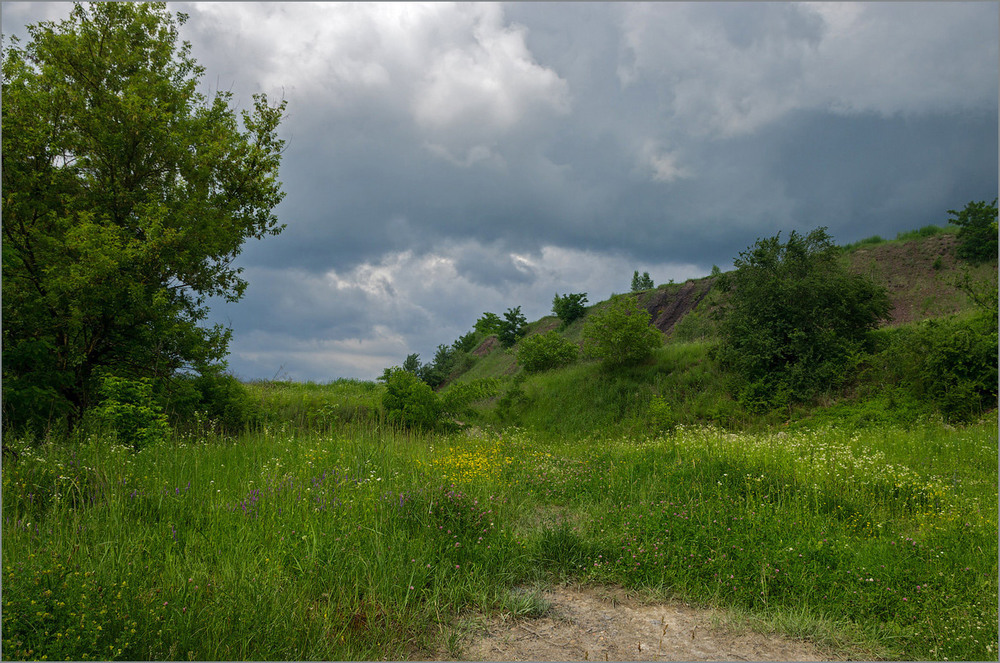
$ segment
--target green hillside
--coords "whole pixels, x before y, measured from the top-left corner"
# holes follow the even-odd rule
[[[904,366],[900,353],[916,353],[914,336],[933,334],[967,334],[969,321],[977,317],[977,306],[960,284],[964,280],[995,291],[996,261],[975,265],[958,259],[955,229],[928,227],[888,241],[875,237],[842,248],[841,261],[851,273],[864,275],[886,289],[891,306],[888,318],[869,335],[868,354],[861,358],[847,383],[825,390],[813,399],[764,410],[749,408],[733,393],[732,380],[716,359],[721,314],[729,296],[720,286],[717,275],[624,295],[650,314],[650,323],[661,332],[664,344],[640,365],[608,372],[599,361],[583,357],[567,366],[530,375],[519,365],[517,355],[525,339],[505,350],[493,335],[478,334],[471,352],[454,352],[452,367],[438,391],[442,396],[477,385],[488,395],[474,402],[458,419],[461,423],[516,424],[555,434],[584,434],[608,428],[629,433],[654,432],[680,424],[712,424],[730,428],[754,428],[780,424],[803,426],[838,420],[854,424],[913,421],[922,417],[967,418],[983,412],[981,407],[959,413],[933,401],[915,374],[924,369]],[[551,332],[583,349],[583,330],[591,316],[609,306],[610,299],[588,306],[583,317],[563,329],[554,315],[528,323],[525,338]]]

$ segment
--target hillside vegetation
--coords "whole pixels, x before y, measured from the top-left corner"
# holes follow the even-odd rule
[[[469,352],[452,351],[450,369],[438,393],[477,392],[483,397],[471,401],[458,420],[498,425],[514,423],[545,432],[585,434],[596,426],[631,433],[665,430],[676,424],[713,424],[728,428],[761,427],[778,424],[799,426],[841,421],[857,425],[885,422],[912,422],[932,416],[951,421],[971,420],[995,408],[995,332],[996,260],[973,265],[956,257],[959,244],[954,228],[927,227],[891,241],[874,238],[840,249],[838,261],[849,273],[863,276],[886,291],[889,311],[853,354],[835,384],[823,385],[809,397],[755,403],[738,392],[731,373],[719,362],[720,326],[730,296],[720,285],[732,272],[623,295],[586,307],[583,316],[564,327],[554,315],[529,323],[520,344],[505,350],[492,335],[478,334]],[[599,361],[585,356],[584,330],[589,320],[620,298],[630,298],[649,315],[650,323],[662,333],[663,344],[641,363],[610,371]],[[518,359],[518,347],[542,335],[553,335],[581,349],[580,359],[545,371],[526,371]],[[973,356],[979,357],[979,368],[971,366]]]

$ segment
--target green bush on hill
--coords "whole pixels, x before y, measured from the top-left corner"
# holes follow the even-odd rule
[[[644,272],[640,277],[639,271],[635,271],[632,278],[631,285],[631,292],[635,293],[654,288],[655,286],[654,282],[648,272]]]
[[[442,409],[442,405],[438,397],[429,386],[414,375],[397,367],[391,367],[383,376],[386,386],[382,401],[384,410],[390,420],[409,428],[433,428],[437,425]]]
[[[998,223],[997,198],[991,204],[984,201],[976,202],[970,202],[959,212],[952,210],[947,210],[950,215],[955,216],[949,222],[959,227],[958,238],[959,244],[957,252],[959,257],[974,263],[979,263],[998,259]]]
[[[419,354],[417,353],[412,353],[407,356],[401,367],[405,371],[415,374],[418,374],[420,369]]]
[[[722,340],[717,355],[723,366],[734,374],[734,391],[745,406],[757,411],[811,398],[820,392],[843,384],[863,347],[866,333],[888,315],[890,305],[886,291],[863,275],[850,274],[838,258],[839,251],[823,227],[803,236],[792,230],[786,243],[781,243],[779,235],[758,241],[740,255],[726,285],[731,291],[721,326]]]
[[[649,357],[662,343],[662,334],[650,324],[651,315],[639,307],[633,297],[621,296],[612,299],[606,308],[594,314],[586,321],[583,332],[585,354],[590,357],[601,359],[606,366],[611,368],[636,364]]]
[[[475,331],[479,332],[485,336],[498,335],[502,328],[503,322],[497,314],[490,312],[485,312],[477,321],[474,326]]]
[[[506,310],[504,317],[500,324],[500,328],[497,334],[498,340],[504,348],[510,348],[514,346],[518,340],[526,335],[527,331],[527,322],[525,316],[521,313],[520,306]]]
[[[419,378],[433,388],[440,386],[448,377],[454,364],[456,357],[456,351],[454,347],[440,344],[437,348],[433,361],[426,364],[420,367],[416,374]]]
[[[878,334],[879,349],[871,360],[871,371],[889,389],[902,389],[919,401],[932,403],[946,420],[959,422],[971,420],[985,412],[997,407],[998,385],[998,360],[997,356],[998,334],[996,283],[974,284],[967,279],[961,287],[967,288],[978,310],[972,314],[951,316],[944,319],[928,320],[901,328],[884,330]]]
[[[560,296],[556,294],[553,301],[552,310],[560,320],[563,330],[576,320],[582,317],[585,313],[585,304],[587,301],[587,293],[572,293]]]
[[[577,359],[579,352],[577,345],[563,338],[553,330],[542,334],[537,334],[524,339],[519,346],[517,357],[518,363],[529,373],[538,372],[569,364]]]

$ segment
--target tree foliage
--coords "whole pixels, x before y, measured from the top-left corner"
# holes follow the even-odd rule
[[[661,333],[650,325],[651,316],[649,312],[639,307],[634,298],[627,296],[619,296],[611,299],[606,308],[590,316],[583,327],[584,353],[590,357],[601,359],[607,367],[612,368],[636,364],[649,357],[655,349],[662,345],[663,338]]]
[[[413,353],[408,355],[401,366],[402,370],[417,375],[420,369],[419,353]]]
[[[998,221],[997,198],[991,204],[985,201],[975,202],[970,202],[959,212],[952,210],[948,210],[948,214],[955,216],[949,222],[959,227],[957,238],[959,242],[957,253],[959,257],[973,263],[978,263],[998,259]]]
[[[436,388],[445,382],[448,378],[452,370],[457,352],[453,346],[448,346],[443,344],[439,344],[436,350],[433,360],[421,366],[416,375],[431,387]]]
[[[574,343],[561,337],[557,332],[551,330],[545,333],[532,335],[526,338],[520,344],[517,355],[517,361],[527,372],[532,373],[547,370],[572,363],[577,359],[579,352],[578,346]]]
[[[95,399],[97,369],[130,377],[150,377],[162,382],[183,368],[198,370],[220,362],[226,354],[230,332],[220,326],[202,328],[209,296],[238,301],[247,285],[232,264],[246,240],[276,234],[282,229],[272,211],[283,196],[277,177],[283,142],[276,135],[285,104],[269,105],[265,96],[254,96],[253,109],[236,114],[227,91],[208,99],[196,89],[204,70],[192,59],[190,43],[178,41],[178,27],[187,16],[170,14],[162,3],[76,3],[68,20],[29,25],[30,42],[22,48],[15,39],[3,53],[2,231],[3,235],[3,371],[6,424],[77,414]]]
[[[481,333],[486,336],[497,335],[502,327],[502,320],[497,314],[490,312],[485,312],[474,325],[474,330]]]
[[[113,376],[105,376],[101,381],[99,392],[102,399],[100,405],[94,412],[99,425],[114,433],[119,442],[130,445],[136,450],[165,439],[169,432],[167,418],[153,398],[151,379],[130,380]]]
[[[406,427],[431,429],[437,425],[442,411],[442,403],[431,387],[415,375],[398,367],[388,368],[383,376],[386,386],[382,401],[387,417],[391,420]]]
[[[527,321],[525,316],[521,313],[520,306],[513,308],[509,308],[504,314],[504,318],[500,323],[500,327],[497,336],[502,347],[509,348],[516,344],[519,339],[526,335],[527,331]]]
[[[557,294],[554,297],[552,310],[561,321],[561,326],[565,328],[585,314],[586,309],[585,305],[587,301],[587,293],[570,293],[561,296]]]
[[[632,278],[631,285],[631,292],[635,293],[651,289],[655,287],[654,283],[648,272],[644,272],[640,277],[639,271],[635,271]]]
[[[825,388],[839,384],[848,374],[852,360],[861,349],[867,332],[888,316],[890,305],[885,289],[864,276],[850,273],[838,258],[839,252],[824,228],[818,228],[804,237],[793,230],[784,244],[779,235],[759,240],[735,261],[736,270],[728,275],[727,284],[731,294],[721,326],[722,340],[718,353],[721,363],[736,374],[738,395],[746,406],[765,408],[790,400],[805,400]]]

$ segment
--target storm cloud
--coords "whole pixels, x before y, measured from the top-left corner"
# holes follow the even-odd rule
[[[287,196],[275,212],[288,227],[281,235],[247,245],[239,260],[250,286],[237,304],[213,303],[213,320],[234,328],[230,368],[242,378],[372,378],[413,351],[429,360],[436,346],[469,331],[481,313],[520,306],[530,320],[548,314],[554,293],[587,292],[592,303],[628,289],[633,270],[649,271],[657,283],[706,275],[715,263],[724,269],[757,237],[824,226],[841,243],[947,221],[947,210],[996,197],[998,178],[998,6],[994,3],[384,3],[168,3],[191,17],[181,31],[205,71],[202,91],[229,90],[243,107],[257,91],[288,100],[282,178]],[[23,24],[69,15],[65,4],[4,3],[4,33],[24,35]]]

